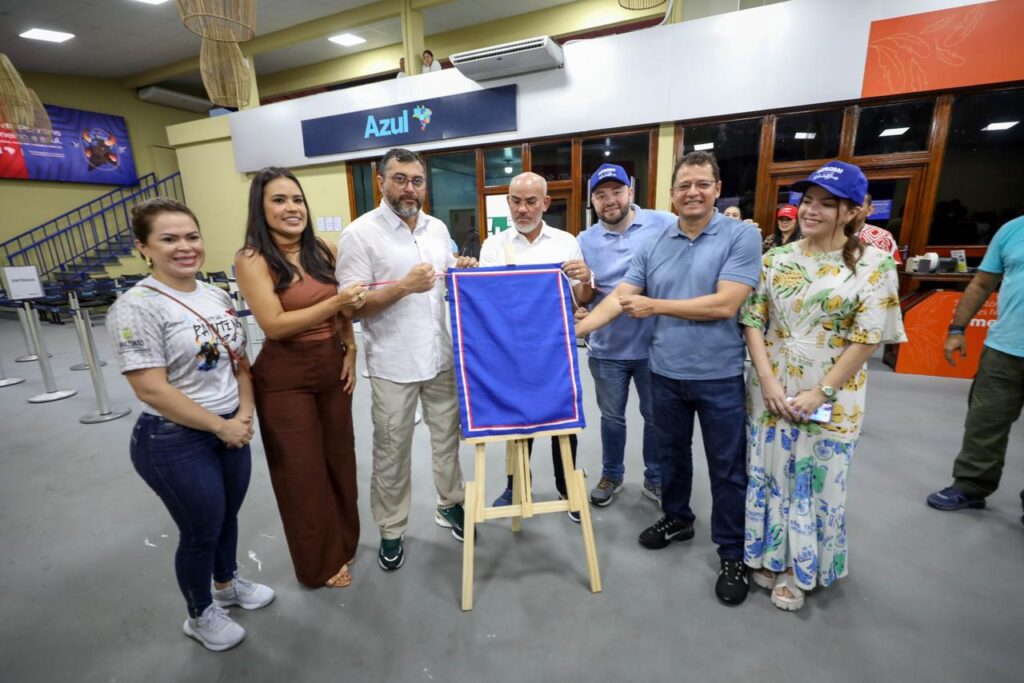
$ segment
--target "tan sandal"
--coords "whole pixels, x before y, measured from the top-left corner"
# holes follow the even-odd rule
[[[344,564],[337,574],[326,581],[325,586],[331,588],[344,588],[349,586],[352,581],[352,576],[349,570],[348,564]]]
[[[793,612],[797,611],[803,607],[805,602],[805,593],[796,583],[794,574],[788,573],[781,573],[777,575],[776,582],[771,594],[771,601],[774,606],[781,610]]]

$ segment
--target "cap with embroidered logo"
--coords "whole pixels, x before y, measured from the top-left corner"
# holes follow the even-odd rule
[[[624,168],[618,165],[606,163],[600,166],[591,177],[589,183],[589,190],[592,194],[598,185],[607,181],[613,181],[625,185],[630,185],[630,179]]]
[[[851,200],[859,205],[863,203],[868,189],[868,182],[866,177],[858,166],[837,160],[834,160],[815,171],[805,180],[794,183],[789,187],[791,191],[803,192],[813,184],[821,187],[834,196]]]
[[[778,209],[776,214],[777,218],[785,218],[796,219],[798,210],[796,206],[790,205],[783,205]]]

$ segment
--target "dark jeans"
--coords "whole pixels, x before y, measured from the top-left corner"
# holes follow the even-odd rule
[[[696,520],[690,506],[693,473],[692,450],[694,415],[699,417],[708,466],[712,496],[711,533],[721,559],[743,560],[745,500],[747,482],[746,465],[745,390],[742,376],[715,380],[676,380],[652,372],[652,396],[654,404],[654,419],[661,458],[662,488],[662,508],[664,513],[688,524]]]
[[[176,577],[191,616],[198,617],[212,603],[210,578],[222,583],[229,581],[236,571],[236,552],[238,536],[237,514],[247,491],[251,469],[250,447],[230,449],[212,433],[188,428],[161,417],[144,413],[138,418],[132,434],[130,450],[132,462],[137,472],[162,500],[178,528],[180,535],[175,558]]]
[[[624,460],[627,432],[625,414],[631,379],[636,388],[639,401],[639,408],[643,421],[642,454],[645,468],[644,475],[645,480],[655,486],[661,486],[661,472],[651,405],[651,376],[647,360],[608,360],[589,357],[589,365],[594,381],[597,402],[601,415],[602,475],[616,482],[623,482],[625,469]]]
[[[561,459],[559,443],[559,437],[553,436],[551,440],[552,457],[556,490],[563,496],[567,496],[567,490],[563,465]],[[577,454],[577,434],[571,434],[568,436],[571,449],[571,458],[573,466],[575,467]],[[532,450],[534,439],[527,439],[528,457],[532,457]],[[513,478],[510,474],[507,478],[507,488],[512,489]]]
[[[957,488],[972,497],[986,497],[997,489],[1003,470],[1011,425],[1019,418],[1024,402],[1024,358],[1014,356],[984,346],[976,376],[970,390],[969,403],[961,449],[955,461],[953,474]]]

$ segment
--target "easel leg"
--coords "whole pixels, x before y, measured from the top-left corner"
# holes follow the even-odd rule
[[[473,567],[476,513],[478,505],[477,499],[478,495],[476,482],[471,481],[466,483],[466,493],[463,554],[462,608],[463,611],[473,610]]]
[[[519,446],[520,441],[510,441],[507,446],[507,450],[509,462],[508,470],[512,477],[512,489],[513,493],[512,500],[512,505],[521,505],[523,498],[523,484],[522,461]],[[521,516],[516,516],[512,518],[512,529],[515,533],[521,530]]]
[[[573,468],[571,457],[571,448],[568,436],[559,436],[559,443],[564,472],[566,473],[566,483],[569,500],[570,508],[580,512],[580,523],[584,544],[592,593],[602,591],[595,541],[593,533],[589,502],[586,496],[586,489],[582,471]]]
[[[485,521],[484,508],[486,471],[485,473],[486,463],[485,453],[486,447],[484,444],[477,444],[475,451],[475,466],[474,473],[476,485],[475,489],[476,497],[475,508],[476,512],[475,516],[481,523]],[[472,500],[467,496],[467,500],[472,504]]]

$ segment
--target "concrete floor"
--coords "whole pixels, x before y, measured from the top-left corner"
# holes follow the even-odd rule
[[[258,437],[253,443],[253,479],[241,515],[240,562],[243,573],[277,589],[277,601],[259,612],[233,611],[249,636],[235,651],[211,654],[181,633],[185,611],[172,574],[176,531],[163,506],[132,470],[126,449],[138,405],[112,365],[104,368],[113,406],[133,406],[133,415],[104,425],[80,425],[77,418],[95,409],[88,372],[68,371],[79,359],[72,326],[43,326],[60,388],[78,388],[78,396],[52,404],[30,405],[25,400],[43,389],[37,364],[12,362],[25,351],[16,321],[0,320],[0,351],[8,374],[28,378],[22,385],[0,390],[0,680],[7,682],[307,681],[390,682],[463,681],[613,682],[624,681],[1021,681],[1024,656],[1022,645],[1024,540],[1019,493],[1024,484],[1024,429],[1019,422],[1012,435],[1003,485],[983,512],[939,513],[924,506],[925,495],[948,484],[965,414],[968,381],[896,375],[872,359],[866,422],[852,475],[848,510],[852,574],[831,589],[810,595],[806,609],[794,615],[773,609],[765,592],[754,592],[740,608],[724,608],[712,595],[718,562],[709,535],[710,495],[698,440],[694,504],[698,517],[696,539],[654,552],[639,547],[635,536],[660,513],[640,492],[639,429],[630,434],[626,490],[611,507],[593,510],[604,592],[589,593],[580,530],[561,514],[526,520],[522,534],[512,534],[507,520],[486,523],[476,557],[476,608],[460,612],[461,545],[434,523],[427,430],[416,428],[413,503],[405,567],[387,575],[376,566],[377,532],[369,512],[370,426],[368,381],[360,378],[355,406],[363,534],[350,589],[307,591],[294,580]],[[598,415],[588,373],[583,371],[590,428],[581,436],[580,461],[590,472],[589,488],[600,474]],[[538,500],[554,496],[547,445],[539,442],[533,471]],[[488,500],[502,488],[503,451],[491,447],[487,480]],[[103,329],[97,328],[103,358],[112,358]],[[462,448],[467,478],[473,478],[471,450]],[[634,401],[631,424],[640,425]]]

